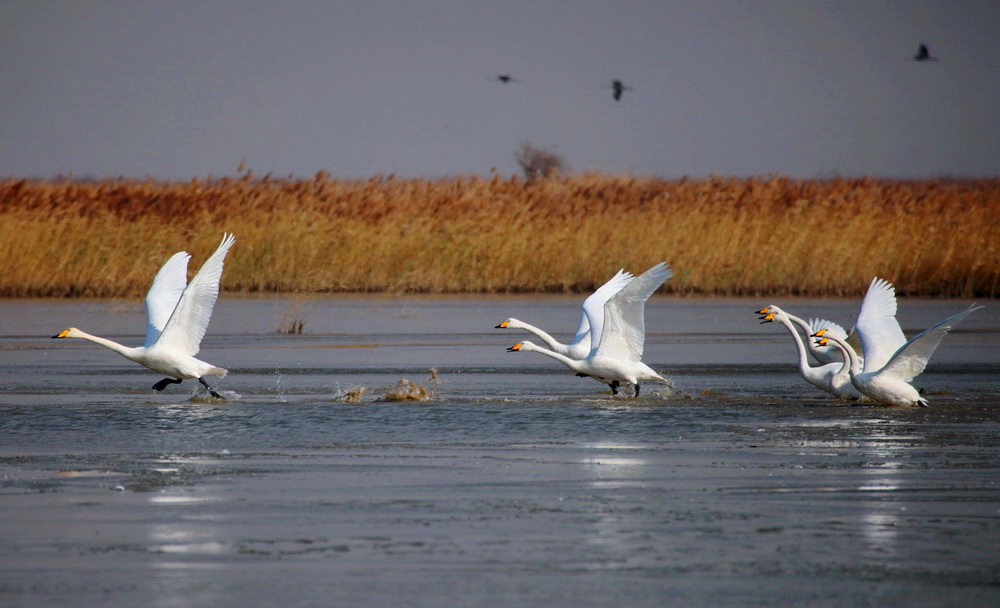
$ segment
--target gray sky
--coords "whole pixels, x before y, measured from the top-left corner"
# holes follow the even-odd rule
[[[780,0],[734,1],[357,0],[335,1],[138,0],[122,1],[0,0],[0,176],[149,176],[166,179],[234,175],[241,161],[256,172],[305,177],[324,169],[339,177],[365,177],[378,173],[432,177],[464,173],[519,172],[512,155],[523,140],[557,151],[574,170],[679,176],[783,174],[801,178],[864,174],[889,177],[1000,176],[1000,2]],[[909,60],[923,41],[940,61],[920,63]],[[615,103],[609,84],[615,78],[634,88]],[[504,85],[495,77],[510,72],[519,82]]]

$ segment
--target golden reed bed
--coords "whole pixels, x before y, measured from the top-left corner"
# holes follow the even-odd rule
[[[353,181],[333,179],[322,173],[311,179],[274,179],[246,174],[238,178],[179,182],[108,180],[94,182],[18,180],[0,181],[0,296],[142,296],[158,268],[173,253],[184,248],[192,253],[194,269],[216,248],[224,230],[238,235],[221,283],[229,292],[377,292],[462,293],[573,292],[591,290],[623,266],[636,274],[664,259],[676,270],[665,291],[686,294],[861,296],[874,274],[895,282],[899,293],[956,297],[994,297],[1000,293],[1000,179],[904,181],[872,179],[797,180],[774,176],[755,178],[666,179],[590,174],[532,180],[503,176],[408,179],[384,177]]]

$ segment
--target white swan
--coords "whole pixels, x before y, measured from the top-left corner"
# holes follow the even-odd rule
[[[600,336],[603,320],[603,308],[605,303],[626,285],[634,279],[633,275],[621,269],[608,281],[583,301],[579,325],[573,341],[569,344],[562,344],[547,333],[539,328],[512,317],[494,327],[505,328],[524,329],[534,334],[540,339],[553,351],[574,359],[581,359],[587,356],[592,349],[593,336]],[[588,310],[598,322],[596,326],[592,326],[588,316]]]
[[[840,325],[827,320],[810,318],[808,322],[798,317],[782,311],[786,318],[803,330],[807,338],[820,329],[827,328],[838,331],[847,340],[847,334]],[[812,340],[806,339],[806,346],[809,353],[819,364],[835,363],[839,364],[843,362],[838,349],[831,345],[819,346]],[[765,317],[773,310],[779,310],[778,307],[769,305],[755,313],[765,316],[760,317],[762,323],[770,321]]]
[[[640,381],[649,381],[669,382],[641,361],[644,345],[645,330],[644,321],[644,306],[650,295],[673,275],[667,263],[660,263],[633,280],[605,303],[603,313],[603,329],[590,353],[582,359],[573,359],[562,354],[539,347],[530,342],[521,342],[506,350],[510,352],[522,351],[534,351],[556,359],[578,374],[591,376],[611,385],[613,392],[617,393],[617,383],[625,382],[633,385],[636,398],[640,392]],[[588,312],[588,318],[592,328],[601,323],[598,312]]]
[[[146,297],[147,325],[145,345],[140,347],[127,347],[111,340],[89,334],[73,327],[64,330],[52,338],[82,338],[106,347],[133,361],[153,370],[170,376],[153,385],[154,390],[161,391],[169,384],[178,384],[184,379],[198,379],[216,399],[222,397],[203,379],[207,374],[225,378],[228,371],[195,358],[208,325],[218,294],[224,259],[235,240],[233,235],[225,234],[220,245],[187,285],[186,279],[187,265],[190,255],[184,251],[174,254],[157,273]]]
[[[853,384],[861,393],[880,403],[903,406],[914,405],[927,406],[918,391],[909,383],[924,370],[931,356],[945,335],[966,316],[983,306],[973,306],[940,322],[904,343],[886,357],[884,353],[887,342],[899,328],[894,316],[896,311],[895,297],[889,284],[876,278],[872,283],[873,288],[880,281],[876,289],[870,288],[863,302],[856,327],[862,346],[864,357],[863,367],[855,352],[841,339],[822,329],[814,335],[822,342],[831,342],[840,348],[850,362],[849,372]],[[875,363],[884,358],[884,362],[880,364]]]
[[[770,305],[758,312],[766,314],[762,319],[762,323],[776,321],[782,323],[793,337],[798,353],[798,365],[801,376],[812,385],[839,398],[857,400],[863,396],[852,384],[849,371],[849,360],[841,354],[840,348],[825,344],[817,347],[832,350],[838,362],[826,363],[816,367],[810,366],[802,339],[793,324],[797,318],[785,312],[777,306]],[[846,342],[847,335],[839,325],[819,319],[809,321],[817,326],[809,335],[813,335],[816,331],[824,330]]]

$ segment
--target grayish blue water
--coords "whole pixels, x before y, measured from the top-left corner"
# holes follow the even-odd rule
[[[1000,308],[988,303],[945,339],[918,385],[926,389],[931,408],[904,409],[839,404],[796,376],[792,340],[781,325],[759,325],[753,311],[773,302],[800,316],[823,316],[850,327],[859,302],[848,300],[652,299],[647,309],[646,362],[672,380],[672,389],[648,383],[640,400],[612,396],[605,385],[570,374],[558,363],[535,353],[507,353],[505,348],[531,335],[492,327],[512,315],[567,339],[575,328],[580,298],[396,298],[226,299],[219,303],[199,357],[231,371],[217,386],[228,400],[209,400],[189,381],[156,394],[149,387],[161,377],[87,341],[48,339],[70,325],[132,345],[141,344],[145,318],[140,304],[103,301],[2,301],[0,310],[0,604],[30,606],[331,606],[603,606],[721,605],[744,606],[965,606],[1000,602]],[[899,318],[908,336],[968,306],[969,302],[901,299]],[[386,401],[386,393],[404,377],[433,393],[424,401]],[[275,333],[290,318],[305,321],[302,336]],[[344,401],[349,390],[365,387],[359,404]]]

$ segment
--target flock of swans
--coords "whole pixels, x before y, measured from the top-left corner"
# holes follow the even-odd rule
[[[983,306],[973,306],[940,322],[907,341],[895,317],[897,307],[894,287],[876,276],[868,288],[854,327],[849,334],[840,326],[824,319],[803,320],[771,304],[756,312],[762,321],[783,323],[797,346],[799,372],[808,383],[843,400],[866,400],[896,406],[928,405],[910,382],[922,372],[945,334],[972,312]],[[571,344],[563,344],[541,329],[512,317],[495,327],[507,329],[523,329],[536,335],[546,347],[524,340],[506,350],[510,352],[538,352],[560,362],[577,375],[596,379],[617,394],[622,385],[630,385],[638,398],[642,381],[670,382],[641,361],[645,337],[645,302],[673,273],[664,261],[638,276],[622,269],[584,301],[578,329]],[[186,266],[191,256],[185,251],[174,254],[157,273],[145,299],[147,322],[145,345],[133,348],[69,327],[52,338],[82,338],[103,346],[130,360],[167,376],[151,387],[158,391],[187,379],[197,379],[215,398],[223,397],[205,381],[206,376],[226,377],[227,370],[196,358],[218,296],[225,256],[236,241],[233,235],[225,234],[220,244],[188,284]],[[819,364],[812,366],[810,356]]]
[[[843,328],[829,321],[812,319],[808,324],[772,305],[757,311],[763,322],[781,321],[791,333],[798,348],[800,373],[807,382],[842,399],[865,399],[884,404],[901,406],[928,405],[911,383],[926,367],[933,353],[945,335],[970,313],[984,307],[975,305],[934,325],[907,341],[895,317],[897,309],[894,287],[885,280],[875,277],[868,288],[852,333],[860,343],[861,353],[860,358]],[[810,352],[822,364],[813,368],[809,363],[800,337],[794,325],[804,328],[809,338],[816,338],[816,342],[810,342]]]

